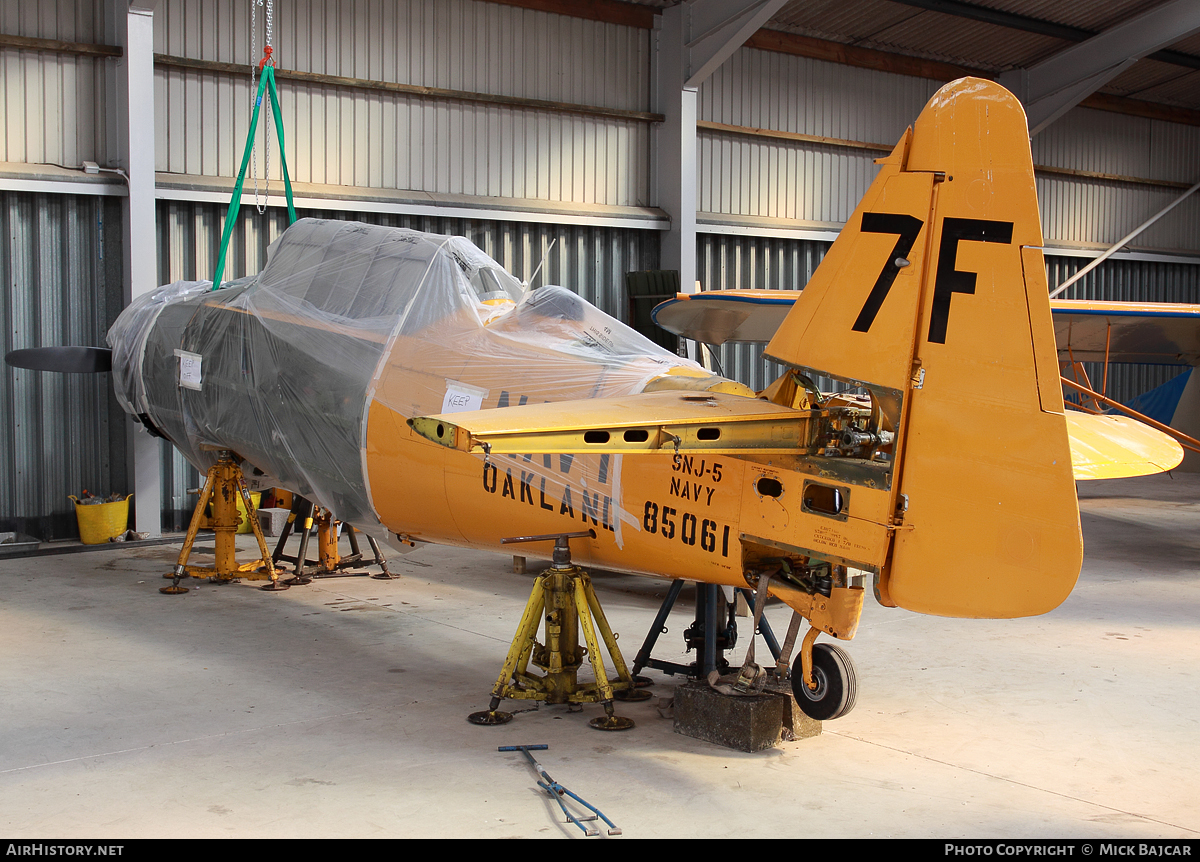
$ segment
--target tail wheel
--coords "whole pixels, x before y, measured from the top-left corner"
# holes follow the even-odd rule
[[[829,720],[838,718],[850,712],[855,705],[857,693],[855,666],[849,654],[837,645],[820,642],[812,647],[812,675],[817,684],[815,691],[804,683],[801,657],[797,656],[793,664],[791,676],[794,696],[802,711],[815,720]]]

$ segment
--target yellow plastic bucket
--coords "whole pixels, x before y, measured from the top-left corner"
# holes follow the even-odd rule
[[[130,494],[123,500],[114,502],[97,504],[83,504],[72,494],[68,498],[74,502],[82,544],[106,544],[110,539],[127,531]]]
[[[243,502],[239,493],[236,497],[237,510],[241,518],[241,520],[237,529],[237,534],[248,534],[252,532],[252,527]],[[251,502],[256,512],[259,507],[261,499],[261,492],[250,492]],[[210,520],[213,516],[213,505],[210,501],[206,513]]]
[[[238,495],[237,502],[238,512],[242,519],[237,530],[237,534],[248,534],[252,532],[250,517],[257,517],[253,513],[248,516],[246,512],[245,507],[240,495]],[[250,492],[251,503],[255,511],[260,507],[261,496],[261,492]]]

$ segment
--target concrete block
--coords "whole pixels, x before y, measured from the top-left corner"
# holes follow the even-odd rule
[[[702,681],[690,681],[676,687],[674,699],[674,729],[678,733],[738,750],[752,752],[774,747],[780,741],[812,737],[821,733],[821,723],[806,716],[795,702],[787,685],[771,686],[761,694],[749,696],[725,695],[715,691]]]
[[[260,528],[265,536],[280,536],[286,524],[291,510],[282,508],[266,508],[257,510]]]

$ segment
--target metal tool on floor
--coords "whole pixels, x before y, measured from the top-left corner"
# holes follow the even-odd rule
[[[230,581],[236,578],[269,579],[270,583],[259,589],[271,591],[286,590],[287,586],[280,583],[260,529],[240,465],[241,459],[229,449],[218,449],[218,460],[210,467],[176,565],[172,571],[163,577],[173,579],[172,585],[160,588],[163,594],[182,594],[189,590],[179,584],[184,577],[210,577],[222,581]],[[207,522],[215,534],[215,562],[212,568],[187,565],[198,531],[206,521],[205,512],[211,500],[213,517]],[[259,547],[260,557],[240,566],[236,560],[236,534],[241,518],[237,504],[240,499]]]
[[[573,533],[505,538],[502,543],[555,541],[552,565],[537,578],[486,711],[473,713],[467,717],[474,724],[493,725],[509,722],[513,715],[497,710],[503,698],[536,700],[552,704],[602,703],[606,716],[589,721],[591,727],[602,730],[624,730],[634,726],[633,720],[614,715],[613,699],[619,692],[629,693],[627,699],[649,698],[649,692],[638,691],[594,592],[588,573],[572,564],[568,539],[596,536],[593,530]],[[618,678],[611,681],[604,669],[596,628],[608,650]],[[586,655],[591,664],[596,682],[579,684],[576,676]],[[541,620],[545,620],[545,646],[536,640]],[[528,672],[530,661],[546,672],[542,677]],[[586,649],[579,644],[579,628],[583,629]]]
[[[594,822],[598,819],[603,820],[609,827],[607,831],[610,836],[621,835],[621,830],[598,809],[554,780],[529,752],[535,750],[547,750],[549,745],[541,744],[529,745],[501,746],[497,750],[501,752],[521,751],[529,761],[541,779],[537,783],[558,803],[568,822],[576,825],[589,837],[600,836],[599,830],[592,826],[586,824]],[[593,813],[589,815],[576,816],[572,814],[565,804],[564,797],[570,798]]]

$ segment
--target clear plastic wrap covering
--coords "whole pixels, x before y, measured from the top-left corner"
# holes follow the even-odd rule
[[[331,509],[337,517],[382,536],[364,468],[368,410],[374,399],[405,417],[513,404],[634,393],[664,373],[707,376],[700,367],[661,348],[562,287],[548,286],[530,291],[466,239],[349,222],[305,219],[294,224],[273,244],[263,273],[212,292],[208,282],[177,282],[139,298],[119,317],[109,333],[118,397],[125,408],[171,440],[202,471],[215,460],[215,449],[230,448],[279,484]]]
[[[115,393],[121,406],[128,412],[138,417],[149,416],[150,406],[140,370],[147,339],[160,313],[168,303],[211,290],[211,281],[180,281],[160,287],[137,298],[115,321],[107,336],[108,343],[113,350],[113,376]]]

